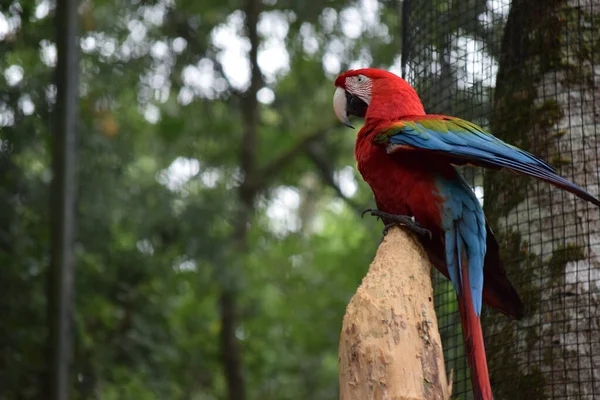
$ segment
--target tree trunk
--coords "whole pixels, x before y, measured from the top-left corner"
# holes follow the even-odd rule
[[[220,341],[221,358],[227,385],[227,399],[232,400],[243,400],[247,399],[246,383],[243,371],[242,351],[236,334],[239,324],[238,307],[237,303],[240,283],[240,276],[243,272],[243,261],[248,251],[248,229],[255,210],[255,198],[259,191],[260,172],[257,168],[257,155],[259,136],[259,111],[257,99],[257,93],[262,85],[262,75],[258,63],[258,49],[261,42],[258,33],[258,24],[262,3],[258,0],[246,0],[244,9],[246,16],[245,27],[250,46],[249,56],[251,69],[250,88],[242,95],[241,102],[242,119],[244,128],[241,137],[240,162],[241,170],[244,177],[238,191],[240,203],[234,225],[233,242],[236,252],[235,257],[236,261],[229,265],[227,270],[219,272],[221,288],[221,292],[219,301],[221,318]]]
[[[49,359],[47,364],[48,390],[47,397],[52,400],[67,400],[71,398],[71,388],[73,353],[73,308],[75,269],[75,256],[74,249],[76,218],[75,208],[76,184],[77,177],[76,154],[78,107],[78,76],[79,66],[77,32],[77,2],[73,0],[59,0],[56,4],[56,24],[60,27],[57,31],[56,105],[53,110],[54,128],[52,142],[52,170],[53,174],[51,206],[51,258],[48,283],[48,314],[49,330],[48,343]]]
[[[340,400],[380,400],[387,399],[402,400],[449,399],[451,390],[447,382],[440,337],[432,299],[431,265],[421,246],[405,231],[393,227],[384,239],[367,274],[348,306],[344,318],[339,348],[340,372]]]
[[[546,183],[503,172],[487,174],[484,209],[499,238],[503,259],[508,271],[528,307],[528,315],[517,324],[493,312],[484,317],[490,373],[496,399],[529,399],[569,398],[590,399],[600,397],[600,286],[600,222],[598,208]],[[600,158],[596,125],[600,112],[599,71],[597,65],[600,60],[600,0],[514,0],[508,18],[503,39],[492,124],[494,134],[547,160],[557,168],[559,174],[573,181],[597,197],[599,188]]]

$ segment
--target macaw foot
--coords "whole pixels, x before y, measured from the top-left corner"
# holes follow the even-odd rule
[[[361,217],[368,213],[381,219],[387,221],[392,221],[386,224],[383,231],[383,235],[385,236],[390,228],[394,226],[400,226],[405,227],[420,236],[426,236],[430,239],[432,239],[432,233],[428,230],[421,227],[414,219],[414,217],[403,215],[397,215],[384,212],[374,209],[367,209],[362,212]]]

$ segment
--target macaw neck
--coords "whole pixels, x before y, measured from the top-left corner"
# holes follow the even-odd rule
[[[425,112],[424,108],[417,94],[412,87],[408,86],[385,85],[374,89],[373,95],[365,116],[366,120],[383,120],[394,121],[406,116],[424,116]]]

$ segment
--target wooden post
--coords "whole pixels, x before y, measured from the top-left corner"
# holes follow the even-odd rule
[[[385,237],[367,274],[349,304],[344,318],[339,347],[340,377],[340,400],[449,400],[452,387],[447,382],[442,349],[433,302],[433,294],[431,278],[431,265],[421,246],[409,232],[393,227]]]

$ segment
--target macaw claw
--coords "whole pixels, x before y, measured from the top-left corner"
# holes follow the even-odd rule
[[[431,231],[421,227],[412,216],[402,215],[397,215],[388,213],[374,209],[366,209],[361,213],[361,217],[364,217],[365,213],[369,213],[373,216],[380,218],[386,222],[386,224],[383,230],[383,235],[385,236],[390,228],[394,226],[401,226],[407,228],[415,233],[420,236],[427,236],[431,241],[432,235]]]

